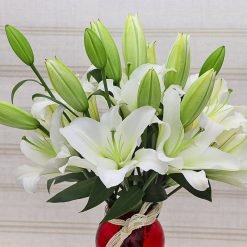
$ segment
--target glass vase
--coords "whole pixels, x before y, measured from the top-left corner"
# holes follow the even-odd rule
[[[165,241],[164,232],[160,223],[157,218],[154,223],[150,225],[142,227],[142,228],[134,230],[129,237],[125,239],[121,247],[164,247],[165,245]],[[106,247],[107,244],[112,237],[120,230],[121,230],[122,226],[115,225],[109,222],[105,222],[105,223],[99,225],[96,236],[96,247]],[[130,215],[120,218],[125,220],[129,217],[131,217],[131,215]]]

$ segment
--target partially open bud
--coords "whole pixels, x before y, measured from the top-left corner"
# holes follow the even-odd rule
[[[179,34],[178,35],[178,36],[170,51],[166,64],[166,68],[167,70],[172,69],[164,75],[164,82],[167,89],[171,84],[177,84],[181,86],[183,88],[188,78],[190,69],[190,56],[189,39],[189,35],[183,33]]]
[[[84,44],[87,55],[91,62],[96,68],[101,69],[105,68],[107,61],[107,57],[105,49],[102,42],[98,36],[95,32],[88,28],[87,28],[84,33]]]
[[[67,66],[62,63],[59,59],[55,58],[54,60],[46,60],[46,67],[48,72],[49,78],[53,86],[53,87],[65,102],[69,104],[72,108],[79,112],[85,112],[88,108],[88,100],[86,95],[82,87],[81,83],[77,77]]]
[[[100,20],[99,20],[95,22],[91,22],[91,29],[97,34],[101,41],[105,49],[105,50],[107,57],[107,63],[105,69],[105,71],[107,78],[112,79],[115,81],[120,81],[122,76],[122,70],[121,65],[120,58],[117,47],[110,33],[104,25]]]
[[[155,41],[148,44],[147,45],[147,63],[156,64],[156,57],[155,46],[155,42]]]
[[[157,110],[159,109],[159,107],[161,99],[161,91],[159,79],[157,74],[154,69],[150,69],[143,78],[139,87],[138,93],[137,104],[138,102],[138,107],[147,106],[151,106]]]
[[[216,74],[213,69],[211,69],[198,78],[187,91],[182,101],[180,110],[181,114],[181,123],[182,121],[184,127],[186,127],[190,125],[201,113],[208,102],[212,93],[215,81],[215,78]]]
[[[14,105],[4,101],[0,101],[0,124],[15,128],[27,130],[32,130],[37,129],[40,125],[40,123],[29,113],[18,107]]]
[[[125,23],[125,27],[122,39],[122,43],[123,53],[126,69],[126,72],[129,77],[132,72],[135,69],[141,65],[147,63],[147,56],[146,41],[143,29],[138,16],[137,15],[133,16],[132,15],[128,15],[128,16]]]
[[[30,66],[34,63],[34,55],[31,47],[28,41],[22,33],[14,27],[10,25],[6,25],[5,27],[5,31],[10,45],[15,53],[20,59],[22,62]]]
[[[224,61],[225,55],[225,46],[222,46],[218,48],[211,53],[204,63],[200,71],[199,76],[206,72],[207,71],[213,68],[217,75],[218,74],[221,68]]]

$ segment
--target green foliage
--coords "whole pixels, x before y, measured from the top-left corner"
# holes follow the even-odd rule
[[[212,195],[211,186],[209,183],[209,188],[207,190],[203,191],[199,191],[192,187],[187,181],[183,175],[184,174],[178,173],[174,174],[170,174],[170,177],[185,189],[192,194],[197,197],[202,199],[207,200],[211,202],[212,200]]]
[[[135,209],[142,203],[142,199],[144,195],[144,192],[140,188],[136,186],[132,186],[128,191],[123,191],[121,192],[121,196],[117,199],[111,208],[107,211],[106,215],[102,221],[103,222],[109,221],[109,220],[113,219],[118,218],[131,211]]]

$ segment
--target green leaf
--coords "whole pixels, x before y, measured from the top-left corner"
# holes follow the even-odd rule
[[[107,188],[105,186],[97,176],[97,178],[95,182],[94,186],[90,194],[88,202],[84,209],[80,212],[83,212],[93,208],[97,206],[108,199],[112,194],[114,191],[115,187]]]
[[[212,195],[211,186],[209,183],[209,188],[207,190],[203,191],[199,191],[192,187],[187,181],[183,175],[184,174],[178,173],[174,174],[170,174],[170,177],[176,182],[192,194],[197,197],[203,199],[207,200],[211,202],[212,200]]]
[[[102,74],[100,70],[99,69],[95,69],[90,71],[87,73],[87,80],[89,81],[92,76],[98,83],[102,81]]]
[[[101,223],[104,222],[108,221],[112,219],[118,218],[131,211],[137,207],[141,202],[142,204],[142,199],[144,194],[142,190],[136,186],[133,186],[127,191],[122,192],[120,197],[117,199],[113,205],[109,210],[104,218]]]
[[[54,102],[55,103],[56,103],[63,106],[65,108],[69,111],[75,116],[78,117],[78,115],[74,113],[71,109],[60,101],[56,99],[46,95],[37,93],[38,94],[34,94],[32,97],[33,101],[35,98],[46,98]]]
[[[218,48],[211,53],[202,66],[201,70],[200,71],[199,76],[200,76],[210,69],[214,69],[217,75],[218,74],[223,64],[225,56],[225,46],[222,46]]]
[[[163,201],[167,199],[167,194],[165,190],[161,185],[157,184],[151,184],[147,189],[145,192],[144,199],[144,201],[149,202],[154,202],[154,203]]]
[[[66,202],[75,200],[85,198],[89,196],[92,189],[94,185],[96,178],[97,177],[93,177],[83,181],[78,182],[75,184],[71,186],[60,192],[46,202],[57,203]]]
[[[99,89],[93,93],[90,95],[89,94],[88,101],[92,96],[96,95],[101,96],[105,98],[107,101],[107,97],[105,91],[104,91],[100,89]],[[114,102],[111,101],[112,105],[114,105]],[[108,93],[111,95],[111,92]]]
[[[76,182],[81,181],[86,179],[85,175],[82,173],[71,173],[64,175],[55,177],[48,180],[47,183],[47,189],[50,194],[51,185],[52,186],[54,184],[58,184],[64,182]]]
[[[11,94],[11,101],[13,104],[15,94],[20,87],[27,82],[35,82],[42,86],[42,84],[36,80],[32,79],[25,79],[27,80],[23,80],[17,83],[13,88]]]

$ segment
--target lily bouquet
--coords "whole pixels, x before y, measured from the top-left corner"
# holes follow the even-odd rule
[[[46,177],[48,192],[52,185],[67,182],[72,184],[51,198],[48,202],[57,203],[70,201],[89,197],[88,201],[82,212],[91,209],[105,201],[108,207],[102,222],[106,222],[123,217],[132,212],[137,212],[134,226],[125,238],[134,230],[154,222],[159,212],[158,205],[182,187],[197,197],[211,201],[211,186],[209,180],[214,180],[238,186],[247,185],[247,158],[246,154],[247,138],[247,108],[243,106],[233,106],[228,103],[232,90],[228,88],[226,81],[220,77],[216,78],[224,61],[225,47],[219,47],[209,55],[198,74],[190,75],[190,58],[189,35],[182,33],[178,34],[164,65],[156,65],[155,42],[147,44],[143,30],[138,17],[129,15],[126,21],[122,41],[122,47],[124,64],[123,69],[117,47],[110,33],[100,20],[91,23],[84,33],[84,44],[87,55],[92,65],[82,78],[77,76],[56,57],[52,60],[47,59],[45,63],[51,85],[46,83],[35,66],[32,48],[22,33],[13,26],[6,25],[6,35],[14,52],[36,75],[38,79],[25,79],[14,86],[11,96],[13,102],[15,94],[22,85],[28,82],[37,83],[42,91],[32,96],[33,102],[30,113],[10,103],[0,101],[0,123],[11,127],[31,131],[28,135],[22,138],[20,146],[23,153],[34,164],[21,166],[18,170],[18,179],[21,180],[26,191],[34,192],[41,177]],[[106,246],[121,246],[124,240],[115,240],[116,244]],[[152,219],[146,218],[151,212],[156,216]],[[143,223],[138,225],[138,220]]]

